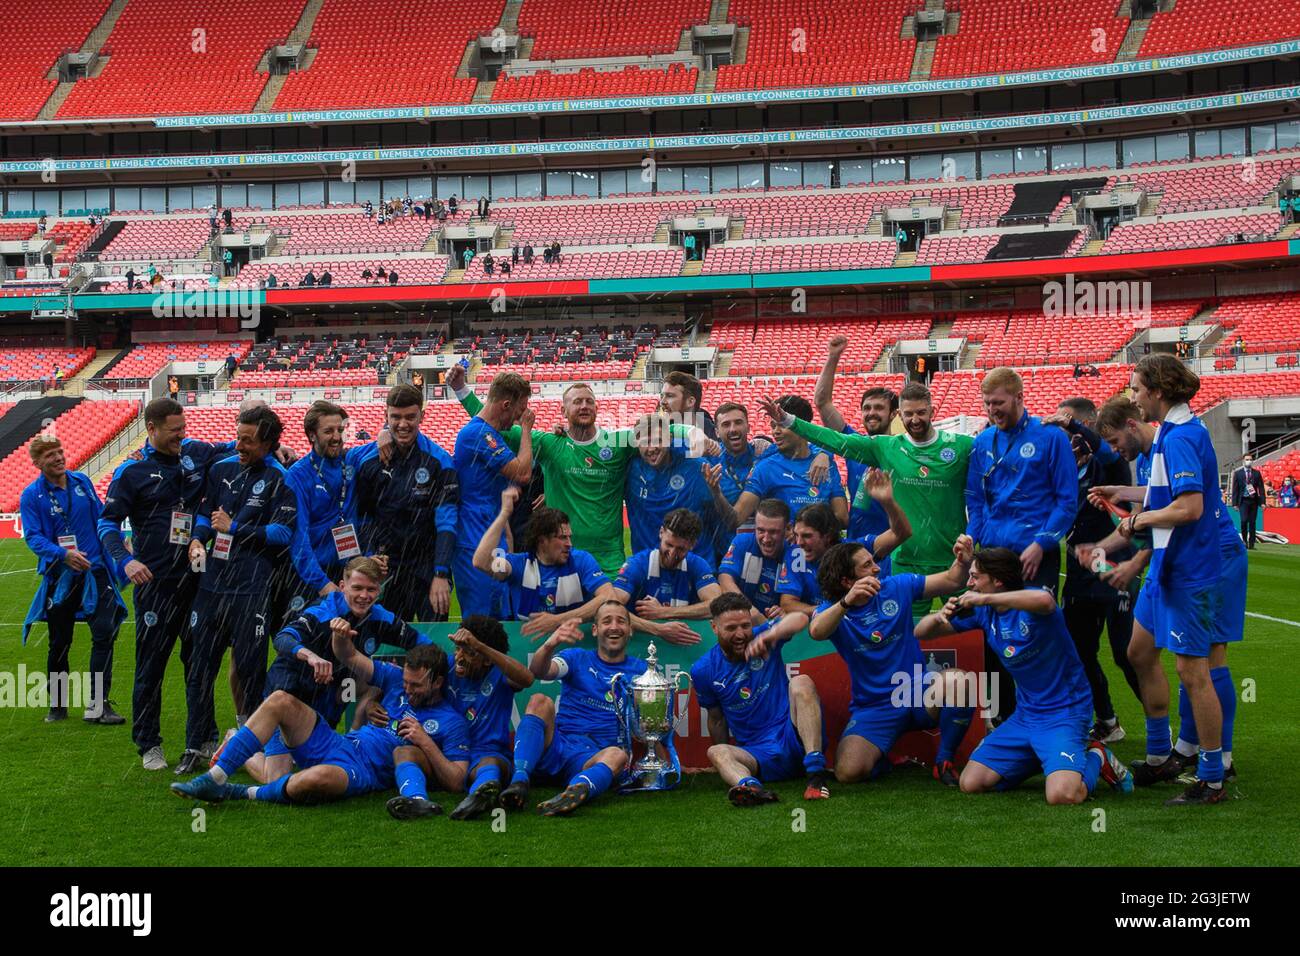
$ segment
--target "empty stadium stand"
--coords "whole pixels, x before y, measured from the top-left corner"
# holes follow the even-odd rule
[[[1253,4],[1245,11],[1238,0],[1179,0],[1170,10],[1163,10],[1154,18],[1140,48],[1140,55],[1144,57],[1166,56],[1170,54],[1270,42],[1278,38],[1295,36],[1300,19],[1300,2],[1296,0],[1280,0],[1265,4]]]
[[[256,70],[267,48],[284,40],[299,18],[306,0],[227,0],[217,5],[201,0],[129,0],[101,51],[109,58],[101,74],[77,82],[58,111],[58,118],[105,117],[251,111],[267,82],[268,75]]]
[[[1281,226],[1281,217],[1276,213],[1253,213],[1255,214],[1183,218],[1128,223],[1116,227],[1105,241],[1102,252],[1106,254],[1174,248],[1187,248],[1233,243],[1240,237],[1245,241],[1256,241],[1273,237]]]
[[[111,0],[65,0],[55,11],[46,0],[7,0],[5,7],[5,69],[0,75],[0,120],[35,120],[57,85],[57,80],[46,78],[62,54],[79,48],[110,6]]]
[[[57,370],[63,370],[65,380],[73,377],[91,361],[95,354],[95,348],[36,347],[14,348],[0,346],[0,381],[34,381],[53,382]]]
[[[896,244],[888,239],[860,242],[818,243],[765,243],[754,245],[724,245],[711,247],[704,255],[702,274],[754,273],[792,271],[820,271],[879,268],[891,266],[896,254]]]
[[[1280,293],[1264,295],[1232,297],[1219,302],[1211,319],[1229,331],[1216,349],[1216,355],[1228,355],[1239,338],[1250,353],[1278,351],[1300,348],[1300,293]]]
[[[229,354],[242,361],[246,357],[252,345],[250,340],[226,340],[222,341],[149,342],[137,344],[122,353],[112,362],[101,369],[95,376],[96,380],[150,379],[173,361],[195,362],[200,361],[223,362]]]
[[[957,34],[942,36],[937,39],[931,76],[935,78],[1022,71],[1056,66],[1112,62],[1128,30],[1128,19],[1118,16],[1118,5],[1092,0],[981,0],[977,3],[964,2],[950,5],[960,11],[960,26]]]
[[[524,0],[519,12],[518,23],[520,34],[536,39],[530,54],[531,59],[542,60],[636,56],[676,51],[682,31],[690,26],[708,22],[710,0],[658,0],[650,6],[638,0]]]

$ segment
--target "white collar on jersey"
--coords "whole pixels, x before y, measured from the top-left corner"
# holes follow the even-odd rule
[[[1193,416],[1190,407],[1187,403],[1181,403],[1171,408],[1162,423],[1177,425],[1183,424],[1191,420]]]

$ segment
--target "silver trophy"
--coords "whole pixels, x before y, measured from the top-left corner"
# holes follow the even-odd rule
[[[629,753],[629,762],[619,781],[620,793],[670,789],[680,781],[680,764],[673,744],[674,706],[675,694],[683,688],[670,681],[659,671],[655,644],[649,643],[647,650],[647,670],[628,682],[621,673],[611,677],[611,688],[619,701],[618,712],[623,731],[624,747]],[[633,762],[633,740],[643,742],[646,751],[641,759]],[[683,670],[677,676],[685,676],[689,687],[690,674]]]

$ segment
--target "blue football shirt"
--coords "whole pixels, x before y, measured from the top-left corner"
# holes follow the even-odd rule
[[[779,645],[765,658],[734,662],[728,659],[719,645],[715,645],[691,667],[691,679],[701,709],[721,708],[726,717],[728,728],[740,747],[780,738],[790,721],[788,676]]]

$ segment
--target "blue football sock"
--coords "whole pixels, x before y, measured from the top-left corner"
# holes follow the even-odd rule
[[[395,764],[395,778],[398,794],[405,797],[412,798],[420,797],[427,799],[427,781],[424,773],[417,763],[411,761]]]
[[[1210,676],[1222,710],[1222,725],[1221,748],[1225,753],[1231,752],[1233,745],[1233,731],[1237,706],[1236,689],[1227,665],[1211,670]]]
[[[1198,779],[1211,784],[1222,784],[1224,774],[1221,748],[1210,751],[1202,748],[1199,755],[1197,775]]]
[[[1084,767],[1082,771],[1083,781],[1089,795],[1093,794],[1102,766],[1104,756],[1100,750],[1091,747],[1086,750]]]
[[[247,726],[243,726],[226,742],[216,765],[227,775],[237,772],[247,761],[250,757],[262,750],[263,744]]]
[[[1194,754],[1199,746],[1199,736],[1195,721],[1194,711],[1186,687],[1180,684],[1179,691],[1179,711],[1180,723],[1178,735],[1178,741],[1190,745],[1194,749],[1179,748],[1180,752],[1187,756]]]
[[[535,715],[526,714],[521,720],[516,732],[514,755],[514,770],[511,782],[528,782],[537,760],[541,757],[545,747],[545,722]]]
[[[609,767],[603,763],[598,762],[591,767],[576,774],[569,782],[569,786],[581,783],[587,784],[589,788],[588,799],[593,799],[608,789],[613,780],[613,774]]]
[[[952,760],[969,727],[975,708],[969,707],[945,706],[940,709],[939,719],[940,739],[935,761],[937,765]]]
[[[806,774],[811,775],[824,772],[826,768],[824,752],[820,751],[811,751],[806,753],[803,760],[803,764]]]
[[[1160,762],[1169,756],[1171,749],[1169,716],[1159,718],[1146,717],[1147,753],[1149,763],[1153,763],[1149,758],[1155,757],[1160,759],[1155,762]]]
[[[291,803],[287,795],[287,787],[291,774],[285,774],[277,780],[267,784],[252,788],[247,792],[250,798],[258,801],[278,803]]]
[[[476,792],[483,786],[490,781],[495,781],[499,783],[501,776],[501,771],[499,765],[494,762],[488,762],[481,766],[478,771],[469,792],[472,793]]]
[[[756,778],[752,776],[746,776],[738,782],[737,786],[746,787],[761,787],[761,782]]]

